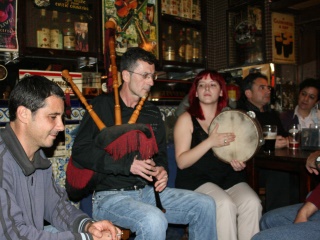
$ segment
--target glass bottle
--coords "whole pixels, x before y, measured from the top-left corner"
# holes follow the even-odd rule
[[[58,18],[58,13],[57,11],[53,11],[52,14],[52,19],[50,33],[50,45],[52,49],[63,49],[62,32],[60,29],[60,26]]]
[[[175,42],[172,35],[172,27],[170,24],[168,27],[168,33],[166,37],[165,51],[165,55],[164,59],[168,61],[174,61],[175,59]]]
[[[178,61],[182,62],[185,61],[185,43],[186,45],[185,38],[185,30],[183,27],[180,31],[179,35],[178,52]]]
[[[193,35],[192,50],[192,62],[197,63],[199,62],[200,58],[200,50],[201,46],[198,38],[199,36],[199,32],[197,31],[193,31]]]
[[[75,50],[84,52],[88,52],[89,51],[88,40],[88,24],[85,20],[84,17],[85,16],[81,14],[79,17],[79,21],[75,22]]]
[[[69,50],[75,50],[75,33],[74,24],[71,19],[71,14],[69,13],[67,13],[67,15],[63,30],[63,43],[64,49]]]
[[[192,29],[188,28],[186,30],[186,38],[185,55],[185,61],[187,62],[191,62],[192,60],[192,45],[191,34],[191,30]]]
[[[37,47],[40,48],[50,48],[50,28],[48,22],[46,18],[46,9],[40,9],[40,15],[39,22],[37,30]]]

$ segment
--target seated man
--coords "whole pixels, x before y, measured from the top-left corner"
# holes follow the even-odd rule
[[[108,221],[95,222],[80,210],[73,206],[68,199],[66,191],[57,185],[53,178],[51,163],[45,156],[41,148],[51,147],[59,132],[64,130],[63,120],[64,108],[64,93],[58,85],[44,77],[38,76],[27,76],[16,85],[11,93],[8,106],[10,121],[5,128],[0,130],[0,202],[1,206],[0,223],[0,239],[57,239],[80,239],[84,240],[91,239],[120,239],[120,230]],[[44,219],[52,225],[44,227]]]
[[[109,219],[116,225],[127,228],[136,233],[136,239],[165,240],[168,223],[177,224],[189,224],[189,239],[217,239],[215,202],[212,198],[206,195],[187,190],[167,188],[168,174],[167,149],[165,128],[159,108],[146,100],[140,112],[137,121],[142,126],[150,125],[154,133],[156,144],[159,152],[144,158],[137,154],[126,154],[119,159],[104,149],[109,147],[104,140],[106,136],[104,131],[100,131],[87,111],[81,123],[73,145],[72,158],[74,162],[84,168],[92,170],[100,176],[100,180],[94,187],[93,218],[98,219]],[[147,96],[156,79],[155,66],[156,59],[153,54],[140,48],[129,48],[121,58],[121,71],[123,83],[119,92],[122,122],[127,124],[141,98]],[[108,128],[115,129],[115,93],[101,95],[93,99],[91,103],[95,112]],[[158,192],[163,206],[166,210],[166,214],[156,207],[156,199],[154,191]],[[128,150],[133,142],[128,140],[119,146],[119,150]],[[77,174],[67,176],[67,179],[71,177],[78,178]],[[114,145],[116,140],[109,144]]]
[[[304,204],[298,204],[280,208],[269,212],[264,215],[263,216],[260,223],[261,231],[252,238],[254,240],[268,240],[272,239],[291,240],[302,240],[300,239],[309,240],[319,239],[320,234],[320,230],[319,226],[320,222],[320,183],[311,193],[307,198]],[[306,162],[306,167],[310,173],[319,174],[320,160],[320,151],[317,151],[310,154]]]
[[[241,100],[238,107],[241,110],[254,112],[258,121],[262,127],[265,125],[276,125],[278,130],[275,144],[275,148],[283,148],[288,146],[288,132],[285,131],[280,120],[279,113],[273,110],[270,105],[271,88],[268,84],[268,77],[260,73],[250,73],[243,79],[242,86],[242,93]],[[265,211],[267,211],[291,204],[292,199],[298,200],[297,193],[297,189],[295,186],[295,178],[288,173],[270,170],[262,170],[260,173],[260,185],[266,187],[266,202]]]

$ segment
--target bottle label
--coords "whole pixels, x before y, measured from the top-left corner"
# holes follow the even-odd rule
[[[52,49],[61,49],[63,48],[62,33],[57,29],[52,29],[50,32],[50,44]]]
[[[75,37],[71,35],[65,35],[64,38],[64,42],[63,40],[64,47],[65,49],[74,50],[75,48]]]
[[[179,49],[179,55],[181,59],[185,59],[185,45],[184,44],[180,46]]]
[[[197,48],[193,48],[192,53],[192,57],[194,61],[197,61],[199,58],[199,49]]]
[[[231,101],[236,101],[237,97],[237,96],[236,92],[237,94],[236,90],[228,90],[228,96]]]
[[[50,48],[50,32],[49,28],[43,28],[38,30],[37,31],[37,47],[40,48]]]
[[[185,57],[186,61],[193,59],[192,58],[192,45],[191,44],[187,44],[186,46],[185,53]]]
[[[165,52],[165,60],[172,61],[176,60],[175,59],[175,51],[173,50],[169,50]]]

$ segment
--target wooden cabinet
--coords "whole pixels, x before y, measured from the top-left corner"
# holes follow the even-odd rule
[[[48,63],[74,67],[74,69],[93,65],[99,60],[103,59],[102,51],[101,20],[102,19],[101,12],[102,5],[100,0],[75,1],[75,0],[68,1],[64,0],[56,1],[50,1],[47,6],[37,6],[36,3],[46,2],[44,1],[29,0],[19,1],[18,10],[18,29],[19,51],[20,59],[24,62],[35,64],[40,63],[44,64]],[[49,43],[46,45],[39,44],[39,32],[42,27],[41,24],[44,24],[46,29],[52,29],[54,22],[60,29],[62,36],[62,46],[57,47],[50,45],[50,35],[43,38]],[[71,39],[75,45],[71,47],[66,47],[68,34],[66,31],[71,31]],[[52,20],[55,14],[57,15],[56,22]],[[68,29],[67,24],[71,25]],[[46,20],[43,23],[42,19]],[[32,67],[37,68],[37,66]]]
[[[204,7],[205,1],[195,0],[181,0],[179,1],[163,0],[159,2],[159,7],[161,14],[159,14],[159,55],[160,67],[164,72],[163,76],[158,76],[161,78],[179,80],[177,79],[192,80],[197,72],[206,67],[206,46],[205,42],[206,36],[204,18],[201,14]],[[170,40],[173,40],[174,45],[173,46]]]

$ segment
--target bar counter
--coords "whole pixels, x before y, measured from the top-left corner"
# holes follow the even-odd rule
[[[306,196],[316,185],[319,181],[320,177],[317,176],[308,172],[305,166],[306,160],[309,155],[313,151],[299,150],[301,149],[293,150],[286,148],[282,149],[276,149],[273,153],[269,154],[264,153],[261,148],[255,155],[252,159],[247,162],[248,184],[259,194],[259,170],[262,169],[277,170],[291,173],[296,174],[299,178],[299,198],[300,202],[303,202]]]

